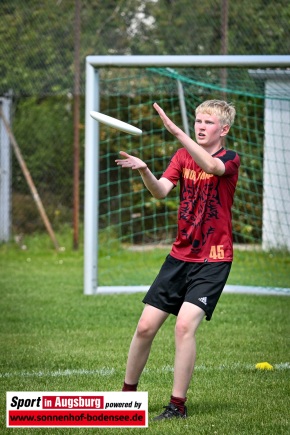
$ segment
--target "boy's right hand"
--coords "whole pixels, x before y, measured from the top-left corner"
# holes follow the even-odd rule
[[[125,158],[120,159],[116,159],[115,161],[119,166],[131,168],[134,170],[140,170],[145,169],[147,168],[147,164],[140,159],[134,156],[130,155],[123,151],[120,151],[120,155],[124,157]]]

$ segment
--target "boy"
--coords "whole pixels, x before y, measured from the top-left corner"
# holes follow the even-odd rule
[[[233,259],[231,208],[237,181],[240,160],[236,152],[224,149],[222,143],[235,119],[235,110],[233,106],[221,100],[209,100],[196,107],[195,131],[196,143],[169,119],[157,103],[153,105],[168,131],[177,138],[183,147],[174,154],[167,169],[159,180],[152,173],[144,162],[138,158],[121,151],[122,159],[116,160],[117,165],[139,171],[145,185],[154,197],[159,199],[164,198],[180,181],[180,202],[178,214],[178,228],[176,240],[159,273],[143,300],[145,305],[130,346],[124,383],[122,391],[137,391],[138,382],[148,359],[152,342],[159,329],[170,314],[176,315],[174,379],[172,393],[168,406],[155,420],[187,417],[186,396],[192,375],[196,356],[195,333],[203,318],[210,319],[227,280]]]

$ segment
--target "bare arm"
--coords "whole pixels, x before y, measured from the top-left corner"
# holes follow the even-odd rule
[[[219,175],[223,175],[225,171],[225,167],[223,163],[220,159],[212,157],[209,153],[205,150],[188,136],[178,127],[172,122],[158,104],[154,102],[153,106],[158,113],[163,122],[166,129],[172,134],[173,134],[189,153],[195,161],[206,173],[210,174]]]
[[[134,170],[138,170],[146,187],[156,199],[160,199],[165,198],[174,186],[172,182],[165,178],[161,178],[158,180],[150,170],[147,166],[147,164],[140,159],[134,156],[130,155],[123,151],[119,154],[125,158],[114,160],[118,165],[124,168],[131,168]]]

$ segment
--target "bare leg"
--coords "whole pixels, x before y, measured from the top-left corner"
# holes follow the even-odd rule
[[[125,381],[128,384],[137,384],[148,359],[152,343],[155,336],[159,329],[170,314],[149,305],[146,305],[141,316],[131,343],[129,351],[126,370]]]
[[[196,348],[195,333],[205,314],[203,310],[197,306],[187,302],[184,302],[179,312],[176,323],[175,334],[175,343],[176,347],[174,371],[174,381],[172,395],[176,397],[185,398],[188,390],[194,367],[196,354]]]

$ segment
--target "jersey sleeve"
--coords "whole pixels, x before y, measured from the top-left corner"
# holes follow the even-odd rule
[[[176,186],[177,185],[180,178],[181,168],[181,167],[178,156],[178,152],[176,152],[172,157],[169,164],[167,168],[164,172],[162,176],[162,177],[166,178],[170,181]]]
[[[226,176],[230,176],[236,174],[238,172],[240,164],[240,159],[237,153],[231,150],[227,150],[225,154],[216,158],[218,158],[224,163],[225,167],[225,171],[224,175]]]

